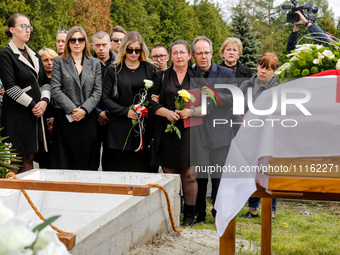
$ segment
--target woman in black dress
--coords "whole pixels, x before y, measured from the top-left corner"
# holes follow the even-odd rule
[[[158,72],[155,76],[154,87],[149,93],[159,95],[159,102],[151,101],[150,106],[151,112],[154,116],[155,128],[155,146],[159,162],[162,168],[165,173],[175,173],[181,175],[182,184],[185,204],[184,205],[184,212],[183,225],[190,225],[194,223],[196,196],[197,198],[197,182],[195,176],[195,166],[204,164],[208,162],[208,152],[204,149],[205,141],[202,139],[204,126],[196,126],[184,128],[183,120],[192,116],[196,116],[200,115],[200,109],[193,108],[189,109],[186,108],[180,111],[175,109],[175,99],[178,95],[178,91],[183,89],[188,90],[195,86],[194,79],[203,77],[201,73],[191,68],[191,53],[189,44],[185,40],[180,40],[173,43],[170,47],[170,56],[173,64],[170,68],[163,72]],[[180,139],[175,132],[165,132],[166,127],[172,120],[176,120],[176,125],[182,134]]]
[[[143,129],[142,133],[143,137],[143,146],[141,150],[141,133],[137,125],[135,126],[138,133],[133,130],[129,136],[130,130],[132,126],[132,120],[137,120],[140,115],[135,110],[131,109],[131,105],[136,104],[141,100],[138,94],[141,89],[145,87],[144,79],[152,80],[155,72],[156,68],[148,58],[149,52],[140,34],[136,32],[130,32],[123,39],[119,49],[118,55],[114,63],[107,68],[103,86],[102,103],[109,112],[108,117],[109,118],[107,138],[105,142],[110,154],[111,164],[102,169],[105,171],[126,171],[155,172],[159,168],[150,168],[150,153],[147,148],[150,142],[151,132],[148,118],[144,119]],[[117,91],[116,95],[113,91]]]
[[[40,55],[26,45],[30,38],[30,34],[33,29],[27,17],[18,13],[12,15],[8,21],[8,27],[5,31],[6,35],[12,38],[8,46],[1,50],[0,55],[0,61],[1,65],[0,72],[0,78],[3,84],[5,91],[2,108],[2,119],[1,123],[4,128],[2,132],[2,136],[9,136],[8,142],[12,143],[13,147],[22,159],[22,167],[18,170],[13,169],[14,172],[19,173],[32,169],[34,156],[39,150],[39,145],[47,149],[43,121],[43,116],[50,99],[50,87]]]
[[[97,125],[97,115],[94,109],[100,100],[101,94],[101,68],[99,60],[91,57],[89,43],[85,32],[80,26],[76,26],[70,29],[66,37],[66,45],[63,54],[59,57],[54,58],[53,65],[51,82],[52,92],[52,97],[54,101],[54,118],[52,140],[52,147],[50,168],[65,169],[97,170],[96,161]]]

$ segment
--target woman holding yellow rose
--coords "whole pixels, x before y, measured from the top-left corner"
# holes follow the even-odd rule
[[[188,94],[183,90],[190,90],[190,80],[197,78],[202,78],[202,73],[194,71],[191,67],[191,54],[189,45],[185,40],[180,40],[173,43],[170,47],[170,54],[173,65],[168,69],[163,72],[156,73],[154,80],[154,86],[149,93],[159,95],[159,102],[154,101],[150,101],[151,114],[153,114],[155,119],[155,147],[157,154],[156,158],[165,173],[175,173],[181,175],[182,184],[185,204],[184,211],[183,225],[190,225],[194,223],[196,197],[197,195],[197,183],[195,175],[195,166],[201,162],[194,162],[190,156],[194,154],[199,156],[199,158],[203,160],[209,155],[203,147],[203,143],[201,133],[202,126],[184,128],[183,120],[193,116],[200,115],[200,110],[196,108],[176,110],[175,103],[176,99],[179,95],[179,90],[184,99]],[[176,132],[165,132],[166,128],[173,122],[180,132],[180,138]],[[190,140],[190,136],[196,138]]]

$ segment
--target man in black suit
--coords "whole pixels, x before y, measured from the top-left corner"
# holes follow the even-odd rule
[[[111,50],[112,44],[110,37],[105,31],[100,31],[95,33],[92,37],[92,47],[94,50],[93,57],[98,58],[100,62],[101,66],[101,71],[102,85],[104,79],[106,70],[109,65],[114,62],[115,56]],[[100,102],[96,108],[98,124],[98,141],[97,156],[96,161],[99,168],[101,146],[103,145],[103,150],[101,159],[102,163],[102,169],[107,170],[107,165],[110,160],[110,155],[109,157],[107,149],[104,145],[104,142],[106,138],[106,131],[109,120],[106,109],[104,107]]]
[[[230,121],[232,114],[232,96],[228,90],[224,89],[216,89],[222,103],[220,103],[216,95],[214,95],[216,104],[211,113],[206,116],[206,121],[207,121],[212,140],[212,144],[209,151],[210,155],[210,160],[209,165],[214,166],[218,165],[222,167],[225,163],[233,133],[232,129],[230,125]],[[235,73],[231,69],[217,65],[211,60],[213,52],[212,43],[207,37],[196,37],[192,44],[193,56],[195,60],[196,64],[195,68],[201,71],[209,85],[214,88],[216,84],[232,84],[236,86],[235,81]],[[206,215],[206,200],[205,202],[208,180],[208,175],[205,173],[197,173],[198,191],[196,206],[196,213],[197,215],[196,222],[204,222]],[[221,173],[210,174],[212,185],[212,191],[211,193],[212,201],[214,204],[221,176]],[[228,125],[219,125],[213,127],[213,119],[223,119],[228,121]],[[212,213],[215,218],[216,212],[213,208]],[[213,96],[214,93],[206,87]]]

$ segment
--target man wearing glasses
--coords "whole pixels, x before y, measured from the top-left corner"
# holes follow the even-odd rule
[[[56,39],[56,45],[58,54],[61,55],[63,54],[66,41],[66,37],[69,30],[70,29],[59,29],[58,32]]]
[[[229,124],[232,114],[232,96],[228,90],[216,89],[217,92],[221,99],[222,105],[212,91],[210,90],[211,95],[213,95],[215,100],[217,103],[210,114],[206,116],[205,122],[207,121],[212,140],[212,144],[209,150],[209,164],[214,166],[218,165],[222,167],[224,166],[233,134],[232,128],[228,125],[221,125],[213,126],[213,119],[221,119],[228,120]],[[192,44],[193,56],[196,63],[195,68],[201,71],[207,82],[211,87],[215,87],[215,84],[235,84],[235,74],[231,69],[217,65],[212,61],[213,48],[211,40],[203,36],[195,38]],[[205,222],[206,212],[206,198],[208,179],[208,173],[197,173],[198,191],[196,205],[196,213],[197,215],[196,222]],[[213,205],[215,201],[220,181],[221,173],[210,174],[212,186],[211,196]],[[212,209],[212,213],[215,218],[216,213],[215,209]],[[206,86],[205,90],[209,90]]]
[[[151,55],[150,58],[156,66],[157,67],[157,71],[162,71],[167,69],[168,68],[167,63],[169,60],[169,56],[167,52],[167,50],[165,46],[161,44],[158,44],[154,46],[151,51]]]
[[[116,57],[118,56],[118,53],[122,39],[124,38],[127,33],[121,26],[117,26],[112,29],[110,37],[112,44],[112,48],[111,48],[113,52]]]

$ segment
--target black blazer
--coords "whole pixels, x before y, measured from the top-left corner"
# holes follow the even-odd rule
[[[210,103],[213,107],[211,113],[206,116],[206,118],[212,139],[212,148],[219,148],[227,146],[230,144],[233,137],[233,131],[230,125],[230,121],[232,117],[233,98],[231,92],[227,89],[216,89],[217,92],[221,99],[222,105],[220,103],[217,97],[215,95],[215,99],[217,104],[216,107],[211,101]],[[209,71],[207,79],[208,84],[214,88],[215,88],[215,84],[228,84],[232,85],[237,86],[235,82],[235,75],[234,71],[229,68],[223,67],[216,64],[212,61],[210,70]],[[214,119],[221,119],[226,120],[229,122],[224,125],[219,125],[213,126]]]
[[[157,72],[154,77],[154,86],[150,89],[148,94],[150,98],[152,94],[159,95],[159,103],[156,102],[150,99],[150,103],[149,107],[150,111],[150,115],[152,116],[154,124],[154,130],[155,148],[158,152],[163,133],[165,132],[166,122],[166,118],[161,116],[153,115],[158,109],[162,108],[165,101],[165,96],[164,92],[169,80],[171,72],[174,68],[172,67],[164,71]],[[194,69],[188,68],[188,74],[191,80],[190,86],[194,88],[202,87],[203,84],[201,84],[198,82],[196,83],[192,78],[204,78],[201,72]],[[204,121],[204,126],[200,126],[201,130],[202,138],[203,146],[206,147],[211,145],[211,138],[208,127]]]
[[[2,126],[4,127],[1,136],[9,136],[8,142],[12,142],[13,146],[17,153],[34,153],[38,152],[38,130],[42,131],[41,118],[36,118],[32,112],[32,109],[43,97],[48,103],[50,98],[50,85],[42,62],[39,54],[25,45],[26,50],[32,61],[34,66],[22,55],[16,45],[11,41],[8,46],[2,49],[0,53],[0,75],[5,91],[2,106]]]
[[[112,64],[107,68],[104,80],[101,102],[105,109],[109,111],[108,115],[109,121],[107,131],[107,138],[105,142],[107,147],[111,149],[117,149],[122,150],[124,146],[125,141],[132,126],[131,118],[127,117],[129,109],[133,102],[131,84],[128,78],[128,74],[129,70],[124,63],[122,67],[119,64],[116,69]],[[146,75],[145,79],[152,80],[155,72],[156,72],[156,68],[153,64],[143,61],[142,60],[141,65],[145,65]],[[112,99],[112,89],[115,82],[115,70],[117,70],[118,99]],[[132,150],[132,139],[129,139],[125,150]],[[145,144],[147,144],[150,139],[149,132],[145,135]],[[148,132],[147,128],[145,132]]]

